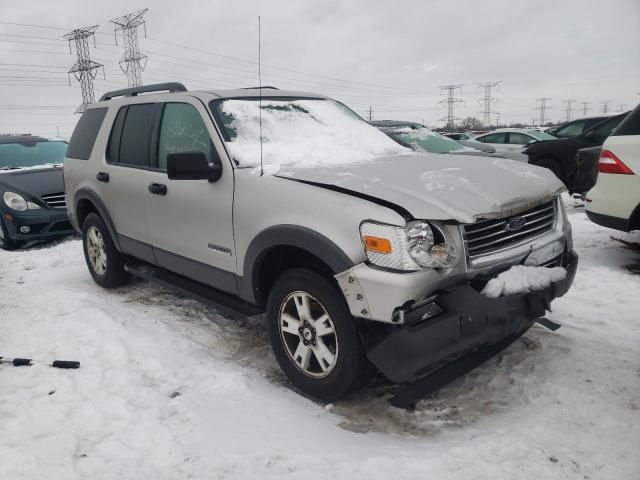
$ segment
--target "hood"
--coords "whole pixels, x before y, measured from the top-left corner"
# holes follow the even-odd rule
[[[15,193],[24,193],[34,197],[39,198],[44,195],[63,192],[64,190],[62,166],[38,166],[12,170],[0,170],[0,187],[5,190],[19,190]]]
[[[300,168],[284,167],[276,176],[327,185],[369,196],[394,204],[408,211],[414,218],[436,220],[453,220],[464,223],[471,223],[482,218],[494,218],[506,216],[547,201],[564,190],[563,184],[547,169],[506,159],[456,155],[413,154],[379,158],[369,163],[327,168]]]

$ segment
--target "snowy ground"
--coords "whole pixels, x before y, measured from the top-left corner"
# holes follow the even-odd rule
[[[640,479],[640,279],[622,268],[640,256],[611,240],[610,234],[640,240],[591,224],[580,210],[571,209],[575,243],[582,260],[572,291],[554,304],[550,318],[564,325],[556,334],[537,327],[503,353],[408,412],[391,408],[386,402],[392,387],[378,383],[346,402],[330,406],[319,405],[290,391],[271,354],[262,321],[236,323],[193,301],[141,282],[115,292],[102,290],[93,283],[85,267],[78,239],[11,253],[0,251],[0,355],[81,360],[80,370],[56,370],[41,363],[30,367],[0,366],[0,479],[166,479],[199,478],[224,479],[315,478],[384,479],[407,478],[452,479]]]

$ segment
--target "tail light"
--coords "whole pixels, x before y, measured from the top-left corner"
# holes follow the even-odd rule
[[[632,175],[635,173],[610,151],[603,148],[600,155],[598,167],[600,173],[623,174],[627,174]]]

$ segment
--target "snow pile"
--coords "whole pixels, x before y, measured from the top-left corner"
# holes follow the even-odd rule
[[[489,298],[496,298],[500,296],[518,294],[533,291],[541,290],[547,287],[552,283],[560,281],[565,279],[567,273],[565,269],[561,267],[556,267],[552,268],[516,265],[489,281],[481,293]]]
[[[277,171],[280,165],[295,165],[304,168],[350,164],[367,162],[377,157],[410,152],[381,132],[360,119],[339,104],[330,100],[262,100],[262,143],[263,164],[270,172]],[[243,166],[258,166],[260,162],[260,127],[259,122],[260,108],[257,100],[227,100],[221,105],[222,113],[232,120],[226,124],[232,140],[226,143],[230,153]]]

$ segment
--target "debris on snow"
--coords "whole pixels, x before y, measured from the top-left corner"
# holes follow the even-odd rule
[[[554,267],[552,268],[516,265],[489,281],[484,288],[481,293],[489,298],[496,298],[500,296],[518,294],[533,291],[541,290],[547,287],[552,283],[560,281],[565,279],[567,273],[565,269],[561,267]]]

